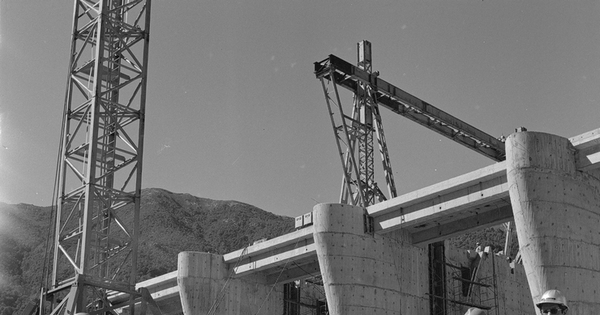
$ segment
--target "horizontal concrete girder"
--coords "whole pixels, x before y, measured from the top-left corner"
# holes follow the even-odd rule
[[[384,234],[400,229],[410,232],[413,245],[425,244],[469,231],[511,220],[513,215],[508,194],[506,166],[506,162],[500,162],[412,192],[390,200],[368,207],[367,211],[374,219],[376,234]],[[321,273],[315,246],[313,226],[309,226],[290,233],[225,254],[223,258],[232,277],[237,278],[259,274],[266,283],[284,283],[317,275]],[[181,311],[180,289],[177,283],[177,271],[139,283],[137,287],[146,287],[164,314],[179,315]],[[600,128],[568,139],[572,146],[577,171],[590,172],[597,177],[600,166]],[[110,298],[116,301],[126,300],[127,296],[115,295]]]
[[[177,281],[177,270],[163,275],[137,283],[136,285],[136,289],[143,288],[147,288],[151,296],[161,310],[163,315],[181,315],[181,310],[180,293]],[[126,301],[129,297],[128,295],[121,293],[114,295],[109,295],[109,299],[114,303]],[[139,312],[140,304],[135,305],[136,313]]]
[[[236,275],[248,271],[259,271],[276,266],[284,265],[292,259],[301,259],[310,256],[314,256],[315,250],[315,245],[312,238],[305,240],[308,244],[304,244],[286,251],[265,255],[265,257],[256,259],[248,258],[245,263],[237,264],[233,269]]]
[[[374,205],[367,208],[368,214],[374,218],[375,228],[375,233],[384,234],[399,229],[408,229],[413,236],[413,242],[417,244],[428,243],[477,228],[481,229],[482,225],[489,226],[510,220],[512,216],[508,192],[505,162],[500,162],[492,165],[448,180]]]
[[[397,229],[408,229],[413,236],[413,243],[417,245],[443,239],[473,230],[495,225],[512,220],[512,212],[508,192],[506,170],[506,162],[500,162],[477,170],[397,197],[368,207],[367,211],[374,219],[376,233],[384,234]],[[569,139],[576,155],[577,169],[581,171],[590,171],[600,168],[600,128]]]
[[[312,239],[314,229],[311,225],[307,227],[303,228],[275,238],[251,245],[243,249],[240,249],[224,255],[224,259],[226,264],[236,263],[238,260],[249,257],[257,257],[267,253],[271,253],[274,251],[280,250],[289,245],[293,245],[303,240]]]
[[[506,163],[503,161],[397,197],[366,208],[368,214],[374,218],[375,233],[385,234],[401,228],[411,232],[413,245],[426,244],[470,231],[495,225],[512,220],[513,215],[507,186]],[[314,227],[310,226],[291,233],[223,255],[226,263],[234,270],[235,278],[258,272],[264,272],[272,282],[278,279],[298,279],[304,271],[296,265],[300,262],[314,273],[317,260],[313,237]],[[600,128],[569,139],[576,155],[577,169],[584,172],[600,168]]]
[[[313,263],[317,261],[316,252],[313,235],[315,230],[312,225],[293,232],[259,243],[244,248],[224,255],[224,260],[232,270],[235,277],[252,274],[258,272],[276,268],[279,271],[273,272],[266,272],[268,281],[275,281],[279,279],[297,279],[298,277],[292,269],[298,268],[298,262],[301,261],[305,264]],[[279,273],[275,276],[268,275],[271,273]],[[279,272],[282,268],[287,270]]]
[[[576,160],[576,166],[578,170],[589,171],[596,169],[600,167],[600,129],[596,129],[568,139],[577,151]]]

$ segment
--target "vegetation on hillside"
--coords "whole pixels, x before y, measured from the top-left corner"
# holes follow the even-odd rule
[[[138,256],[138,281],[152,278],[177,269],[177,253],[184,251],[199,251],[223,254],[246,246],[259,239],[276,237],[293,230],[293,218],[275,215],[248,204],[234,201],[220,201],[197,197],[187,194],[179,194],[160,189],[144,189],[142,195],[140,222],[140,244]],[[0,203],[0,315],[20,314],[27,304],[39,298],[45,258],[52,253],[46,253],[46,249],[50,246],[47,242],[51,223],[51,207],[40,207],[24,204],[12,205]]]
[[[178,253],[184,251],[198,251],[224,254],[244,247],[264,238],[272,238],[293,231],[293,218],[280,216],[267,212],[248,204],[234,201],[220,201],[197,197],[187,194],[179,194],[160,189],[144,189],[142,195],[140,222],[140,245],[138,255],[138,280],[143,281],[176,270]],[[0,315],[20,314],[27,304],[39,298],[44,262],[48,256],[47,249],[52,245],[48,241],[51,224],[51,207],[39,207],[25,204],[11,205],[0,203]],[[449,239],[451,246],[470,249],[474,248],[476,242],[486,245],[492,245],[495,251],[500,250],[504,244],[504,231],[497,228],[490,228]],[[515,255],[517,248],[516,239],[511,246],[511,253]],[[132,218],[122,218],[126,221]]]

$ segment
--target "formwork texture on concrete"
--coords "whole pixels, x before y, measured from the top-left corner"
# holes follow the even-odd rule
[[[512,206],[524,265],[533,299],[537,300],[547,289],[558,289],[568,296],[570,306],[585,314],[600,313],[600,303],[597,292],[600,285],[600,231],[596,228],[600,222],[600,181],[583,170],[578,170],[578,152],[568,139],[549,134],[532,132],[518,132],[508,137],[506,144],[507,148],[507,175]]]

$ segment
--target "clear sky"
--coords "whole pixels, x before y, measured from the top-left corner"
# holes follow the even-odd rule
[[[342,173],[320,83],[313,74],[313,63],[334,54],[352,63],[356,61],[356,42],[365,39],[373,43],[373,69],[381,72],[381,78],[496,137],[507,136],[519,127],[571,137],[600,127],[600,1],[508,0],[381,1],[325,0],[286,1],[276,0],[205,1],[191,0],[154,0],[152,10],[143,187],[157,187],[201,197],[246,202],[276,214],[296,216],[310,211],[316,203],[338,201]],[[42,1],[0,0],[0,202],[45,205],[51,204],[65,90],[73,6],[71,0],[46,0]],[[383,108],[382,116],[396,182],[401,194],[492,164],[494,162]]]

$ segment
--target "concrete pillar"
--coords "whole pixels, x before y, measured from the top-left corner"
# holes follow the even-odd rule
[[[600,181],[589,174],[575,170],[575,151],[568,139],[549,134],[534,132],[517,132],[508,137],[506,142],[508,183],[516,228],[525,270],[534,302],[538,300],[546,289],[558,289],[565,294],[569,303],[570,314],[600,314],[600,231]]]
[[[321,204],[314,207],[315,243],[330,315],[395,314],[426,314],[428,307],[428,300],[426,296],[427,284],[427,260],[425,251],[411,246],[408,240],[409,235],[399,231],[383,236],[364,234],[364,226],[363,209],[359,207],[339,204]]]
[[[207,314],[217,300],[219,288],[223,288],[227,274],[227,268],[221,255],[199,252],[181,252],[178,256],[178,273],[177,278],[182,306],[183,311],[185,315],[198,314]]]
[[[283,298],[282,285],[265,284],[263,275],[247,276],[242,279],[231,278],[232,274],[224,262],[222,255],[199,252],[181,252],[178,256],[178,274],[177,278],[182,307],[184,315],[201,315],[205,314],[218,315],[242,315],[253,314],[280,315],[283,311]]]

